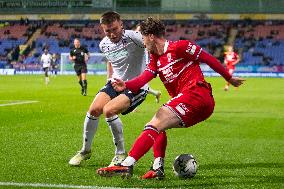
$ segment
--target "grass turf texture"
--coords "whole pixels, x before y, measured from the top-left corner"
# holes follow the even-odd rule
[[[248,78],[244,86],[235,91],[232,87],[229,92],[223,92],[224,80],[220,78],[207,78],[213,87],[216,105],[214,114],[208,120],[188,129],[175,129],[168,131],[168,145],[165,164],[166,176],[164,181],[152,180],[141,180],[140,177],[150,168],[152,159],[152,151],[143,157],[135,167],[133,179],[124,180],[119,177],[107,178],[102,178],[95,173],[97,168],[108,165],[113,156],[113,147],[111,134],[105,122],[101,117],[98,131],[93,143],[93,157],[80,167],[70,167],[67,161],[81,148],[82,138],[82,125],[87,110],[95,94],[105,84],[105,76],[88,76],[88,96],[80,96],[80,89],[75,76],[62,76],[52,77],[49,85],[45,86],[43,76],[0,76],[0,105],[16,100],[38,100],[38,103],[7,106],[0,107],[0,182],[13,182],[59,184],[106,186],[118,187],[171,188],[284,188],[284,138],[284,79],[270,79]],[[128,151],[133,142],[143,129],[145,123],[150,120],[160,105],[155,103],[153,96],[149,95],[144,103],[139,107],[138,111],[121,117],[124,124],[126,147]],[[172,163],[175,157],[182,153],[190,153],[195,156],[199,164],[198,174],[192,179],[184,180],[175,177],[172,171]],[[169,98],[158,78],[151,82],[151,87],[162,91],[161,103],[166,102]]]

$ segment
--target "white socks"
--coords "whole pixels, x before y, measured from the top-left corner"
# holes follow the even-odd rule
[[[123,154],[125,154],[124,140],[123,133],[122,123],[120,119],[117,115],[114,116],[109,118],[105,118],[108,124],[113,136],[113,141],[116,147],[115,152],[116,155]]]
[[[159,168],[164,166],[164,159],[160,157],[156,158],[155,159],[153,165],[153,169],[155,170]]]
[[[83,146],[81,150],[83,152],[89,152],[91,151],[91,147],[93,140],[95,134],[98,127],[99,118],[93,116],[88,112],[86,115],[84,123],[83,138]]]
[[[129,156],[122,162],[122,164],[120,165],[125,166],[130,166],[134,165],[136,161],[133,157]]]

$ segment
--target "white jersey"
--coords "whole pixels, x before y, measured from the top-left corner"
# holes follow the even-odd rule
[[[143,72],[146,64],[145,57],[145,51],[141,33],[135,31],[129,30],[125,30],[123,34],[122,39],[117,43],[112,43],[108,37],[104,37],[99,46],[101,50],[111,64],[113,69],[113,74],[112,78],[119,78],[125,81],[130,80],[139,75]]]
[[[52,60],[52,56],[48,53],[49,54],[42,54],[41,59],[42,64],[43,62],[43,68],[50,67],[50,65]]]

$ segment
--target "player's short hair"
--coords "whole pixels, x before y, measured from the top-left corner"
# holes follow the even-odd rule
[[[158,37],[164,37],[165,35],[165,26],[160,20],[152,18],[153,17],[148,17],[147,19],[140,23],[140,28],[142,35],[147,35],[152,34]]]
[[[121,20],[120,18],[120,14],[114,11],[108,11],[104,13],[103,13],[100,19],[100,24],[110,24],[115,21],[119,21]]]

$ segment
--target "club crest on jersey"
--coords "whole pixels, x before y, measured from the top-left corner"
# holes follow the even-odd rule
[[[187,48],[186,51],[188,53],[192,55],[194,55],[195,52],[197,47],[195,46],[197,45],[194,45],[190,43],[189,43]]]
[[[168,52],[167,57],[169,63],[173,61],[172,60],[171,53],[169,53]]]
[[[123,38],[122,41],[123,44],[126,44],[127,42],[127,38]]]
[[[157,66],[161,66],[160,60],[157,61]]]

